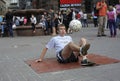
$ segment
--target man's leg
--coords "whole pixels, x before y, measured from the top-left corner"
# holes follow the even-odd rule
[[[1,28],[2,32],[1,32],[3,35],[4,31],[4,25],[1,25]]]
[[[76,43],[71,42],[65,46],[62,52],[62,54],[64,58],[68,58],[73,51],[76,52],[80,53],[81,52],[83,47],[87,44],[87,40],[85,38],[81,38],[79,42],[79,45],[75,44]],[[78,55],[79,54],[75,55],[78,56]]]
[[[96,36],[100,37],[102,35],[102,31],[103,21],[103,17],[100,16],[99,19],[99,24],[98,31],[98,35]]]
[[[103,18],[105,19],[104,22],[105,20],[104,24],[105,22],[104,29],[107,29],[107,25],[108,21],[107,15]]]
[[[103,23],[102,21],[103,25],[102,23],[101,35],[103,36],[107,36],[105,34],[105,29],[104,31],[106,23],[107,19],[106,21],[106,16],[103,16]]]
[[[13,37],[13,34],[12,23],[7,24],[10,25],[8,27],[10,35],[10,37]]]
[[[87,43],[86,39],[82,38],[79,43],[81,45],[76,45],[75,43],[71,42],[67,45],[66,45],[62,51],[62,53],[61,54],[64,59],[65,59],[69,58],[72,52],[77,52],[75,53],[74,53],[76,57],[76,59],[79,55],[79,53],[81,57],[82,55],[83,60],[82,58],[81,65],[92,65],[93,63],[89,61],[88,62],[87,56],[87,52],[90,47],[90,45],[91,44]]]

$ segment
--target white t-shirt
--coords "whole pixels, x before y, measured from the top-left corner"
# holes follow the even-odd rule
[[[32,18],[33,17],[30,18],[31,22],[32,23],[36,24],[37,22],[36,17]]]
[[[83,19],[87,19],[87,14],[85,14],[87,13],[83,14]]]
[[[56,36],[52,38],[51,39],[46,46],[46,48],[50,49],[55,48],[56,52],[56,54],[60,52],[58,51],[60,51],[70,42],[72,42],[72,38],[69,36],[62,36],[64,37],[60,36]]]

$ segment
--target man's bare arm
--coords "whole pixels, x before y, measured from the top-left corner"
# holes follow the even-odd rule
[[[104,6],[105,5],[101,3],[97,3],[96,8],[98,10]]]
[[[42,52],[39,59],[35,61],[37,62],[41,62],[43,59],[48,49],[48,48],[45,47],[42,51]]]

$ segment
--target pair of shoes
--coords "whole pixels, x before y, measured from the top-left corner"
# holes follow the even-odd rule
[[[104,34],[100,35],[103,36],[107,36]]]
[[[91,66],[95,65],[95,63],[87,60],[87,59],[83,60],[81,62],[82,67],[83,66]]]
[[[90,44],[88,42],[86,45],[82,47],[81,51],[80,51],[82,55],[87,55],[88,52],[87,52],[90,47]]]
[[[101,37],[101,35],[97,35],[97,37]]]

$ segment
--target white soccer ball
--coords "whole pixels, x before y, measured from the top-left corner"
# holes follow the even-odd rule
[[[79,31],[82,27],[82,25],[80,21],[75,19],[76,20],[72,20],[69,25],[69,28],[74,31]]]

